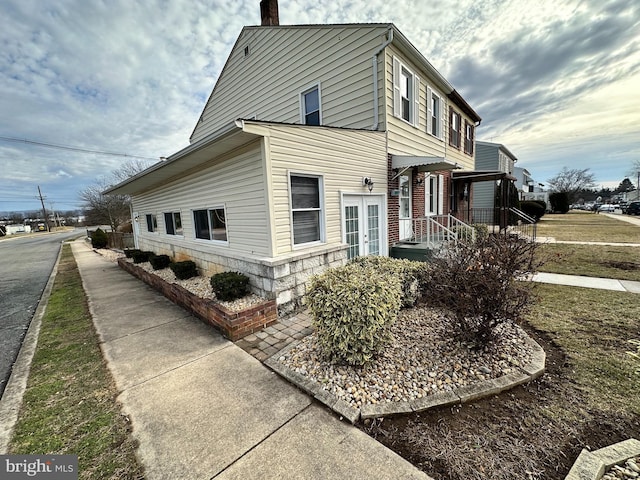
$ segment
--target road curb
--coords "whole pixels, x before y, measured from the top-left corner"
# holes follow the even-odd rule
[[[26,389],[31,364],[37,345],[41,323],[45,312],[53,286],[62,252],[63,243],[61,243],[56,261],[30,323],[3,394],[0,400],[0,454],[7,454],[9,445],[18,417],[24,393]]]

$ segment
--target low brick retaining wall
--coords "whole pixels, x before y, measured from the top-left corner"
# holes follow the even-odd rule
[[[134,264],[120,258],[117,263],[122,269],[135,276],[163,294],[168,299],[187,310],[205,322],[217,328],[228,338],[234,341],[269,326],[277,321],[277,308],[275,300],[268,300],[241,311],[231,311],[213,300],[200,298],[177,284],[168,283],[161,278],[148,272]]]

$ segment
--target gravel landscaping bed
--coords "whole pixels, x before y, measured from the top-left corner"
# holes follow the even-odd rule
[[[449,320],[445,311],[423,307],[401,310],[398,321],[392,326],[393,342],[386,346],[379,356],[365,367],[355,367],[344,365],[332,365],[322,360],[315,334],[311,334],[279,357],[278,361],[296,372],[321,384],[323,389],[333,394],[355,408],[368,404],[419,399],[434,393],[451,391],[463,386],[512,373],[515,367],[526,365],[530,361],[532,350],[525,342],[526,332],[514,325],[499,326],[499,340],[490,348],[475,350],[451,338],[448,328]]]
[[[173,283],[179,285],[198,297],[206,299],[215,299],[215,295],[212,291],[209,278],[200,276],[184,280],[177,279],[171,269],[167,268],[155,271],[149,262],[143,262],[136,265],[144,270],[161,278],[168,283]],[[262,303],[265,299],[254,294],[249,294],[242,298],[230,302],[226,301],[218,301],[219,304],[232,311],[237,312],[258,304]],[[125,257],[124,254],[108,249],[100,249],[99,253],[112,262],[117,262],[119,258]],[[133,263],[132,259],[126,259],[129,263]]]
[[[627,460],[624,464],[620,465],[616,465],[612,467],[603,475],[602,480],[634,479],[640,477],[640,457]]]

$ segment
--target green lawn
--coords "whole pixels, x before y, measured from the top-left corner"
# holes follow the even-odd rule
[[[120,404],[116,401],[117,391],[103,358],[88,308],[79,273],[69,244],[65,244],[54,285],[44,317],[19,418],[9,450],[13,454],[74,454],[79,456],[79,479],[130,479],[143,478],[143,472],[135,457],[136,445],[131,436],[127,418],[121,413]]]
[[[568,244],[544,244],[539,246],[538,252],[544,263],[539,270],[544,272],[610,278],[626,280],[640,281],[640,247],[609,246]]]
[[[572,211],[566,214],[548,214],[542,217],[537,226],[537,236],[542,237],[552,237],[560,241],[604,242],[623,243],[640,243],[640,226],[612,218],[604,215],[578,211]]]

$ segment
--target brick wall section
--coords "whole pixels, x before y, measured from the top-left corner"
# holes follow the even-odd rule
[[[238,312],[227,309],[213,300],[200,298],[177,284],[171,284],[122,258],[118,260],[119,267],[140,279],[164,295],[168,299],[189,311],[196,316],[219,330],[228,338],[234,341],[264,328],[276,322],[278,315],[276,303],[274,299],[267,300],[259,304]]]

